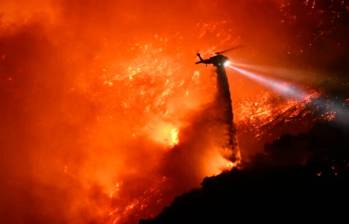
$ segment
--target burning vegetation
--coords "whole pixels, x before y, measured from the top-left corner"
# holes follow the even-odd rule
[[[0,175],[0,223],[104,223],[123,224],[136,223],[142,218],[153,218],[178,195],[200,186],[203,179],[230,170],[237,165],[229,148],[237,148],[237,162],[242,162],[242,168],[254,164],[256,154],[261,153],[266,143],[271,144],[283,134],[307,133],[317,121],[348,121],[345,106],[348,102],[347,86],[348,62],[348,4],[344,1],[302,1],[280,0],[229,1],[225,0],[160,1],[62,0],[1,0],[0,5]],[[272,89],[255,82],[233,70],[227,70],[228,79],[222,85],[213,68],[195,65],[195,53],[200,50],[205,58],[214,52],[240,44],[247,46],[229,54],[233,64],[266,77],[281,80],[304,91],[301,98],[284,97]],[[315,170],[320,176],[329,170]],[[228,80],[231,93],[226,89]]]

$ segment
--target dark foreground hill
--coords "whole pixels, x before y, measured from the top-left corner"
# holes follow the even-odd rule
[[[144,220],[139,223],[146,224],[213,223],[232,223],[236,220],[256,220],[260,222],[271,221],[282,223],[290,219],[299,221],[305,218],[316,219],[332,214],[334,219],[340,214],[344,214],[348,206],[349,184],[349,133],[347,128],[340,127],[334,123],[319,123],[306,134],[295,136],[284,136],[272,144],[266,146],[265,153],[256,157],[242,169],[228,172],[215,177],[207,178],[203,181],[201,188],[192,191],[176,198],[170,206],[165,208],[159,215],[152,220]]]

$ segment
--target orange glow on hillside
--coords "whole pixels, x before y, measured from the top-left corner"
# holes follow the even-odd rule
[[[177,195],[199,186],[203,178],[217,174],[237,166],[229,160],[229,154],[219,146],[226,133],[226,127],[213,118],[221,108],[214,104],[216,90],[216,76],[214,68],[195,65],[196,54],[199,50],[204,57],[233,46],[248,43],[248,48],[229,53],[228,57],[247,60],[251,63],[274,62],[291,38],[286,31],[280,31],[279,18],[264,14],[272,10],[279,13],[280,1],[232,1],[224,0],[161,1],[63,0],[0,0],[0,145],[3,155],[0,159],[3,181],[0,190],[4,195],[2,208],[9,215],[0,219],[0,223],[99,223],[128,224],[137,223],[139,219],[154,216]],[[272,119],[274,115],[298,103],[285,100],[268,102],[276,96],[269,90],[233,73],[228,73],[238,129],[248,123],[250,127],[259,127]],[[255,136],[245,135],[240,143],[256,141]],[[252,154],[247,147],[242,146],[241,156]]]

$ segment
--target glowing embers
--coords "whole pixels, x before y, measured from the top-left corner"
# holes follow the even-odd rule
[[[297,101],[302,101],[305,103],[309,103],[313,110],[320,112],[325,120],[331,121],[335,120],[343,124],[349,124],[349,119],[347,106],[342,103],[332,99],[325,99],[320,97],[314,90],[308,93],[293,85],[288,84],[288,83],[265,77],[259,73],[250,71],[240,67],[241,65],[247,68],[247,65],[233,63],[232,65],[227,66],[227,67],[250,79],[255,81],[271,89],[283,96],[289,98],[293,99]],[[260,66],[248,66],[251,67],[259,68],[262,70],[267,70]]]
[[[231,69],[246,77],[255,81],[267,87],[272,89],[277,92],[285,96],[294,98],[299,100],[303,100],[307,95],[306,93],[299,89],[284,82],[279,81],[264,77],[261,75],[245,69],[239,67],[235,65],[228,65],[226,67]]]

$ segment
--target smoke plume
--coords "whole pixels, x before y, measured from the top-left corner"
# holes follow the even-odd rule
[[[215,51],[225,49],[240,43],[247,44],[247,48],[227,56],[254,64],[265,63],[298,67],[313,52],[312,64],[327,67],[326,61],[342,61],[341,66],[346,66],[343,50],[348,38],[335,36],[336,30],[345,30],[346,26],[337,15],[330,15],[335,23],[331,32],[320,33],[323,24],[321,12],[322,7],[311,9],[306,5],[298,6],[301,10],[313,10],[301,20],[295,19],[290,5],[278,0],[229,1],[225,0],[160,1],[64,0],[1,0],[0,5],[0,154],[0,223],[135,223],[140,218],[154,216],[177,194],[198,186],[204,177],[214,175],[230,167],[229,156],[222,145],[234,145],[232,120],[231,105],[258,105],[259,109],[282,108],[290,102],[283,100],[270,104],[261,100],[260,96],[266,94],[275,97],[273,92],[232,74],[228,74],[234,103],[230,103],[226,80],[216,89],[216,78],[211,69],[195,65],[195,54],[198,50],[206,56]],[[243,159],[254,154],[254,136],[247,134],[239,139]],[[233,115],[237,123],[242,123],[254,110],[249,106]],[[328,43],[338,43],[333,50]],[[313,46],[325,46],[321,51]]]

